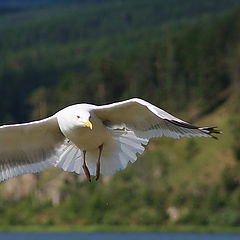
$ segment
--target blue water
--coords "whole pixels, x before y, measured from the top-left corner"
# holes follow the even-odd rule
[[[0,233],[0,240],[240,240],[240,234],[207,234],[185,233]]]

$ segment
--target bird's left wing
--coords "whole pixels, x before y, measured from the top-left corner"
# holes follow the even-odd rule
[[[157,107],[144,100],[136,98],[116,103],[101,106],[97,106],[94,112],[103,122],[107,126],[111,127],[120,126],[130,130],[134,131],[137,136],[148,139],[156,137],[160,137],[165,136],[174,138],[187,137],[215,137],[210,134],[215,133],[221,133],[213,127],[199,127],[192,125],[177,118]]]
[[[61,132],[59,128],[56,116],[53,116],[39,121],[29,122],[31,123],[17,124],[0,126],[0,182],[11,177],[27,173],[33,173],[41,171],[53,165],[57,159],[56,160],[56,155],[64,144],[65,138]]]

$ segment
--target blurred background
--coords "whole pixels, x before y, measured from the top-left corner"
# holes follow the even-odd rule
[[[18,123],[47,117],[69,104],[87,102],[99,105],[133,97],[143,98],[185,120],[200,126],[218,126],[223,132],[218,141],[211,139],[186,139],[176,140],[165,138],[151,141],[145,152],[135,164],[129,164],[128,168],[112,176],[102,177],[99,182],[88,183],[84,176],[64,172],[59,169],[52,168],[40,174],[16,177],[0,184],[0,229],[14,228],[18,226],[63,229],[62,226],[86,228],[90,226],[101,227],[107,226],[122,229],[127,226],[134,228],[158,228],[162,226],[169,226],[173,228],[194,226],[208,229],[212,226],[223,227],[240,227],[240,51],[240,4],[239,0],[107,0],[70,0],[66,1],[54,0],[0,0],[0,123]]]

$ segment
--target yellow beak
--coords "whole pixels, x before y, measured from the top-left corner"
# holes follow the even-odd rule
[[[92,130],[92,123],[90,121],[86,121],[84,124],[84,125]]]

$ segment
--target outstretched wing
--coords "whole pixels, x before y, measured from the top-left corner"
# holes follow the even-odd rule
[[[113,127],[117,126],[124,127],[131,130],[135,132],[137,136],[148,139],[156,137],[160,137],[165,136],[174,138],[187,137],[207,137],[211,136],[215,138],[215,136],[210,135],[213,133],[221,133],[213,127],[199,127],[192,125],[177,118],[157,107],[144,100],[136,98],[111,104],[101,106],[97,106],[94,112],[103,122],[106,126]]]
[[[8,125],[0,126],[0,181],[22,174],[39,172],[53,165],[57,159],[55,155],[57,154],[61,147],[64,142],[65,138],[61,132],[58,125],[57,118],[54,116],[45,119],[28,123],[20,124]]]

